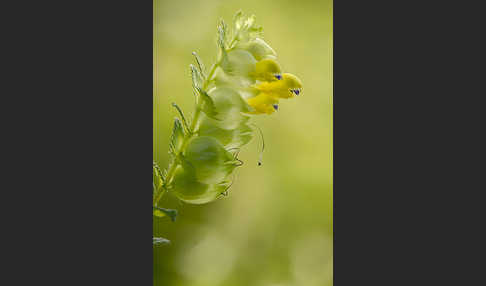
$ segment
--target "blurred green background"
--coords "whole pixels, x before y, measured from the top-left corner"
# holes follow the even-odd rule
[[[236,169],[235,180],[227,197],[205,205],[186,205],[167,194],[161,201],[161,206],[179,209],[178,220],[173,223],[166,219],[154,218],[154,234],[172,240],[171,246],[154,247],[154,285],[229,286],[244,286],[332,285],[333,252],[332,203],[332,125],[332,0],[312,1],[222,0],[176,1],[154,0],[154,159],[164,169],[168,162],[168,141],[176,112],[170,102],[177,102],[189,118],[194,107],[189,66],[193,59],[191,52],[197,51],[208,68],[216,59],[216,25],[221,16],[229,24],[237,10],[257,15],[257,23],[264,27],[264,39],[273,47],[284,70],[298,76],[304,83],[303,96],[288,100],[281,100],[279,111],[269,116],[263,114],[252,119],[263,130],[266,146],[261,167],[257,166],[260,144],[258,135],[241,150],[240,157],[246,164]]]

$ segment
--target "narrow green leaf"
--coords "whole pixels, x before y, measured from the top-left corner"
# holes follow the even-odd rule
[[[202,83],[203,81],[201,73],[199,71],[194,65],[190,64],[191,74],[192,80],[192,84],[194,89],[197,90],[202,88]]]
[[[224,55],[226,52],[226,42],[227,32],[227,28],[226,24],[222,18],[218,27],[218,45],[223,53]]]
[[[178,153],[182,146],[184,138],[184,131],[181,123],[179,119],[175,117],[174,121],[174,125],[170,140],[169,147],[171,151],[172,154],[175,155]]]
[[[167,216],[171,219],[174,223],[178,214],[177,210],[173,209],[170,209],[162,208],[154,206],[153,208],[153,212],[154,216],[159,217],[163,217]]]
[[[192,53],[195,58],[196,61],[199,69],[200,74],[202,75],[203,79],[206,79],[205,70],[205,69],[204,65],[202,61],[199,57],[196,52],[194,52]]]
[[[199,94],[202,101],[203,101],[202,106],[202,111],[209,117],[214,119],[218,119],[218,114],[217,110],[212,98],[203,90],[201,89],[197,89],[198,94]]]
[[[233,19],[233,24],[235,29],[237,30],[241,29],[243,22],[243,13],[240,9],[235,15]]]
[[[153,162],[153,182],[154,192],[158,190],[163,184],[163,177],[159,167],[156,162]]]
[[[190,132],[188,124],[182,111],[179,106],[175,103],[173,101],[172,106],[177,110],[180,115],[184,126],[187,132]]]
[[[153,237],[153,245],[157,245],[170,244],[170,241],[164,238],[160,237]]]

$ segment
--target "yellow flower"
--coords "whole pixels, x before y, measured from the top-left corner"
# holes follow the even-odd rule
[[[280,79],[281,77],[281,67],[275,60],[268,58],[260,61],[256,63],[255,72],[254,77],[255,75],[255,79],[262,81],[275,81]]]
[[[250,106],[254,108],[255,111],[249,113],[254,114],[270,114],[277,110],[278,110],[278,98],[276,98],[267,93],[263,92],[261,92],[256,96],[248,99],[247,101]]]
[[[302,83],[299,78],[289,73],[285,73],[281,75],[275,73],[274,76],[277,80],[265,81],[253,86],[258,93],[257,96],[249,98],[247,101],[250,106],[254,108],[254,111],[250,114],[271,114],[277,110],[279,101],[281,98],[286,99],[300,95],[302,90]]]
[[[267,82],[263,82],[255,86],[256,89],[262,92],[269,94],[273,97],[281,98],[285,98],[285,99],[300,95],[302,88],[302,83],[298,77],[289,73],[285,73],[281,75],[281,79],[276,81]]]

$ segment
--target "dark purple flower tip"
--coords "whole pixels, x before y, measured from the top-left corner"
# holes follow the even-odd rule
[[[274,104],[273,107],[277,112],[278,110],[278,105],[276,104]]]
[[[297,90],[292,90],[292,92],[293,92],[298,96],[300,94],[300,90],[296,89]]]
[[[277,78],[277,80],[281,80],[282,76],[281,78],[281,75],[277,74],[276,76],[275,74],[275,78]]]

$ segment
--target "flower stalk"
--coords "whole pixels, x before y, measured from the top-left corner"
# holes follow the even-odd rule
[[[296,76],[283,72],[277,61],[276,53],[262,38],[262,28],[256,25],[254,16],[246,16],[239,12],[235,15],[231,32],[223,20],[218,26],[218,42],[219,49],[217,61],[206,74],[202,61],[194,51],[196,65],[190,65],[194,92],[196,99],[195,112],[188,124],[181,109],[173,103],[181,118],[176,118],[169,146],[170,164],[166,171],[161,172],[154,162],[154,183],[153,202],[154,216],[159,217],[168,216],[175,221],[176,211],[158,207],[161,198],[167,193],[172,194],[182,201],[191,204],[203,204],[211,202],[225,195],[232,183],[229,178],[235,168],[242,165],[242,161],[238,158],[239,149],[252,139],[255,125],[250,122],[252,115],[271,114],[278,110],[279,99],[287,99],[301,95],[302,83]]]

